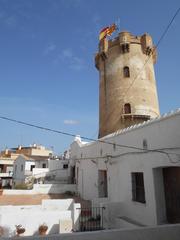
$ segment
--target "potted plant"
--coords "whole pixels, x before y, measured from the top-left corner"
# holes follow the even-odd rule
[[[16,229],[17,236],[19,236],[25,232],[25,228],[21,225],[15,225]]]
[[[42,235],[46,235],[46,230],[47,232],[48,228],[47,224],[43,223],[44,224],[40,225],[38,231],[39,229],[39,234]]]

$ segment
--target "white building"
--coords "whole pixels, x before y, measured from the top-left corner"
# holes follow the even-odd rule
[[[154,225],[168,223],[175,223],[180,222],[180,165],[180,110],[177,111],[146,122],[123,129],[100,139],[95,142],[83,143],[78,136],[71,146],[71,157],[76,167],[76,180],[79,194],[83,199],[91,200],[95,203],[106,202],[107,212],[107,218],[114,223],[120,221],[133,222],[139,225]]]
[[[35,180],[35,182],[52,183],[56,183],[60,182],[67,183],[69,179],[69,174],[70,174],[68,166],[69,164],[69,160],[65,159],[66,160],[52,159],[43,156],[39,156],[29,157],[24,155],[20,155],[14,162],[13,179],[15,185],[22,183],[26,183],[31,182]]]
[[[33,157],[34,156],[40,156],[47,157],[52,156],[53,152],[53,151],[49,149],[44,146],[36,144],[33,144],[29,146],[22,146],[20,144],[17,148],[13,148],[10,150],[9,151],[10,153],[23,154],[27,156]]]
[[[13,181],[15,185],[23,183],[25,183],[27,178],[31,176],[33,171],[33,168],[35,168],[35,160],[31,158],[24,155],[19,155],[15,161],[14,160],[13,171]]]
[[[10,187],[12,186],[12,182],[13,168],[13,160],[10,158],[4,157],[0,157],[0,188]]]

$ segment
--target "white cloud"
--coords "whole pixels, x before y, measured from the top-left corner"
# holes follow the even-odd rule
[[[54,51],[56,49],[56,45],[52,43],[51,44],[47,44],[49,45],[45,48],[44,53],[44,55],[47,55]]]
[[[68,68],[75,70],[79,70],[77,71],[84,69],[85,67],[85,63],[83,59],[74,55],[72,50],[69,48],[66,49],[65,48],[59,56],[59,59],[66,63],[70,67]]]
[[[65,58],[69,58],[73,57],[73,54],[71,49],[64,49],[62,52],[62,56]]]
[[[64,120],[64,124],[69,125],[76,125],[80,123],[76,120]]]

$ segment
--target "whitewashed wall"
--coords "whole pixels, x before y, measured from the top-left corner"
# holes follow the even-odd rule
[[[46,160],[36,160],[35,163],[35,167],[38,168],[43,168],[43,164],[47,165],[46,166],[47,169],[48,167],[48,159]]]
[[[75,204],[73,199],[57,200],[43,200],[42,205],[34,206],[8,206],[0,207],[0,225],[6,229],[5,235],[6,237],[15,235],[15,225],[22,225],[26,230],[23,236],[38,235],[38,227],[44,223],[47,224],[48,228],[47,234],[52,234],[59,233],[59,220],[72,220],[73,225],[73,229],[76,230],[78,226],[79,210],[80,204]]]
[[[49,160],[49,173],[46,175],[49,175],[54,176],[54,180],[57,181],[67,182],[68,180],[69,175],[69,171],[68,169],[64,169],[63,166],[64,164],[68,164],[68,160]]]
[[[49,162],[49,170],[52,171],[58,169],[56,170],[60,169],[64,169],[63,168],[64,161],[63,160],[59,160],[55,159],[56,160],[51,160],[47,161]]]
[[[14,180],[16,184],[21,183],[23,183],[25,181],[25,177],[26,173],[29,173],[30,175],[31,171],[30,172],[32,164],[34,167],[35,163],[34,161],[24,159],[23,156],[20,155],[15,161],[14,163],[13,170],[13,180]],[[23,166],[23,170],[21,170],[21,166]]]
[[[35,178],[44,177],[47,175],[45,174],[49,172],[49,168],[33,168],[33,172],[32,173]]]
[[[161,189],[160,180],[157,179],[162,179],[162,175],[156,173],[155,169],[171,166],[180,166],[180,162],[179,155],[173,154],[180,154],[180,126],[180,111],[164,116],[159,119],[152,120],[143,124],[129,128],[103,138],[101,140],[122,145],[133,146],[143,149],[143,139],[147,140],[148,149],[159,149],[170,152],[174,152],[169,156],[172,158],[168,158],[167,155],[159,152],[149,152],[139,153],[143,152],[137,149],[133,149],[106,144],[98,142],[84,144],[77,137],[71,146],[71,155],[72,159],[76,159],[76,178],[77,176],[77,167],[78,169],[78,177],[77,181],[79,194],[85,199],[92,200],[99,197],[98,194],[98,170],[107,170],[108,188],[108,202],[119,202],[119,204],[123,204],[123,213],[118,213],[119,215],[123,214],[128,217],[146,225],[153,225],[166,220],[164,212],[164,196],[161,194],[158,195],[158,190],[155,191],[155,187]],[[145,204],[133,201],[132,200],[132,186],[131,173],[134,172],[144,172],[144,179],[146,203]]]

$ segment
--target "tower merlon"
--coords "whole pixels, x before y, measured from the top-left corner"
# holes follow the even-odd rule
[[[152,37],[147,33],[146,33],[141,36],[135,36],[130,33],[131,32],[124,31],[122,32],[120,32],[116,38],[110,40],[104,39],[99,42],[99,50],[97,54],[96,52],[95,59],[95,65],[98,70],[99,62],[100,58],[102,58],[103,59],[108,57],[108,51],[115,46],[119,45],[119,49],[120,53],[124,53],[126,51],[128,52],[130,49],[132,44],[140,44],[141,46],[142,53],[148,56],[152,55],[153,63],[155,64],[157,60],[157,52],[155,47],[153,44]]]

